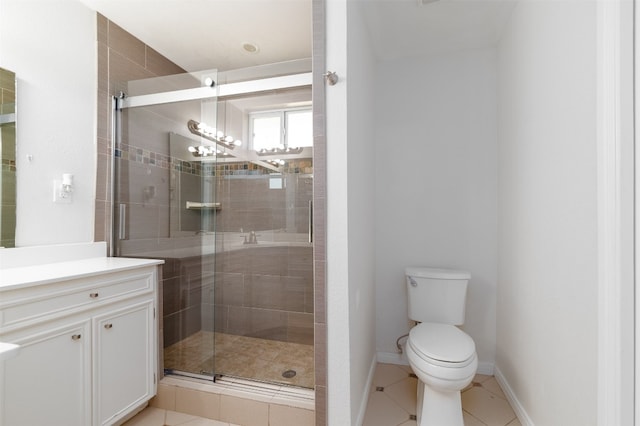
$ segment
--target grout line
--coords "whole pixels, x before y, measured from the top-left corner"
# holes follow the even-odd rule
[[[509,399],[504,397],[508,394],[504,390],[499,380],[494,375],[489,375],[481,374],[480,377],[476,376],[473,380],[470,387],[461,392],[464,393],[476,387],[481,388],[483,392],[492,397],[506,402],[511,410],[513,415],[507,422],[497,426],[506,426],[518,418]],[[400,408],[405,413],[409,415],[411,414],[397,403],[394,398],[390,397],[385,390],[387,388],[405,380],[412,376],[408,376],[388,384],[383,387],[381,387],[383,391],[381,392],[387,400]],[[486,386],[489,382],[489,380],[494,380],[497,382],[498,388],[504,392],[505,396],[502,396],[491,391]],[[487,426],[488,425],[463,407],[463,411],[465,415],[469,416],[475,420],[481,425]],[[378,391],[381,389],[376,389],[377,384],[373,384],[372,391]],[[406,419],[401,422],[398,425],[404,424],[407,420]],[[383,364],[390,365],[388,364],[379,362],[378,365]],[[402,368],[403,373],[407,371]],[[365,412],[369,410],[368,406]]]
[[[464,409],[463,408],[463,412],[467,414],[469,416],[483,425],[487,425],[486,423],[480,420],[480,419],[473,415],[468,411]],[[504,426],[508,425],[508,421],[505,425],[502,426]]]

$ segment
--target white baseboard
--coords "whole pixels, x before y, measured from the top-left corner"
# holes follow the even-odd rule
[[[369,395],[371,390],[377,362],[377,357],[378,356],[374,355],[371,364],[362,400],[361,399],[360,408],[358,414],[356,425],[363,425],[364,419],[366,412]]]
[[[497,366],[494,369],[494,375],[496,380],[501,387],[519,420],[522,426],[534,426],[533,422],[526,412],[524,408],[517,398],[513,390],[508,383],[506,379]]]
[[[377,361],[381,363],[393,364],[398,365],[409,365],[409,363],[405,353],[399,353],[377,352]],[[494,364],[487,362],[479,362],[477,372],[478,374],[489,375],[494,375]]]
[[[399,353],[377,352],[377,362],[389,364],[400,365],[409,365],[409,363],[405,353]]]
[[[494,375],[494,369],[495,371],[494,365],[493,363],[485,362],[478,362],[477,374],[489,375],[490,376]]]

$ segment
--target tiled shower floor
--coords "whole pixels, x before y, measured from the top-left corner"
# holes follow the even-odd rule
[[[312,345],[299,344],[213,332],[200,331],[164,349],[164,367],[170,369],[208,375],[213,372],[215,360],[215,372],[219,374],[252,379],[262,381],[298,386],[312,389],[314,385],[314,353]],[[290,378],[284,377],[283,373],[291,370],[295,371],[295,376]]]

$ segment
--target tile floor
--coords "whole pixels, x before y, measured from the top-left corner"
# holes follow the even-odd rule
[[[268,382],[298,386],[312,389],[314,385],[314,358],[313,345],[292,343],[213,332],[200,331],[164,349],[164,368],[200,374],[210,375],[213,370],[214,357],[211,353],[215,354],[215,371],[220,374]],[[294,377],[283,377],[283,373],[291,370],[296,372]]]
[[[142,411],[130,420],[126,422],[123,426],[238,426],[233,424],[204,418],[168,410],[151,407],[147,407]]]
[[[411,376],[412,372],[410,367],[379,363],[376,369],[369,398],[363,426],[417,426],[416,421],[411,419],[416,410],[417,379]],[[465,426],[522,426],[494,377],[477,374],[473,381],[462,393],[463,414]]]
[[[416,421],[410,418],[415,415],[417,384],[417,379],[413,377],[410,367],[379,363],[376,369],[365,415],[363,426],[417,426]],[[462,393],[463,414],[465,426],[522,426],[494,377],[477,374],[473,381]],[[148,407],[124,425],[127,426],[236,426],[233,424],[201,418],[158,408]],[[287,418],[281,422],[271,422],[270,426],[290,425],[291,418]]]

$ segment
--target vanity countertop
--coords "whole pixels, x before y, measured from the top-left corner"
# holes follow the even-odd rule
[[[63,280],[88,277],[98,275],[103,273],[123,271],[144,266],[149,266],[163,264],[164,260],[112,257],[97,257],[91,258],[11,268],[0,268],[0,292],[4,291],[50,283]]]

